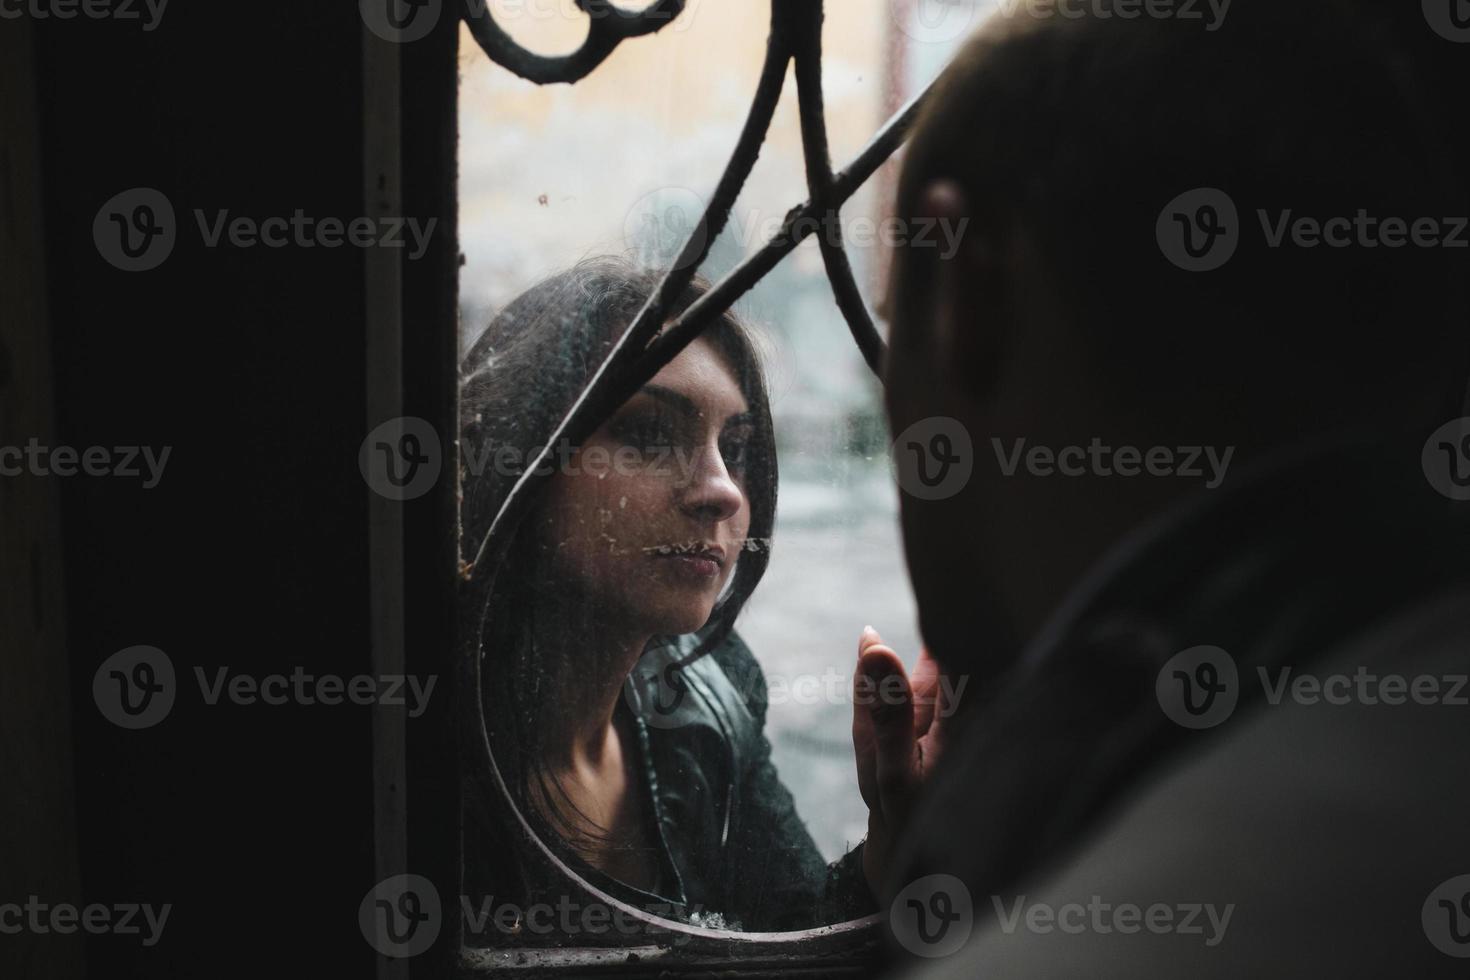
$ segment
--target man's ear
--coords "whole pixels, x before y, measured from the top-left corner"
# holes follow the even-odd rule
[[[1008,281],[1002,244],[991,239],[987,230],[976,227],[971,203],[961,185],[948,179],[931,182],[922,192],[919,204],[921,217],[935,219],[938,257],[933,264],[930,335],[936,368],[942,373],[946,388],[978,401],[988,392],[1008,341],[1008,333],[1014,326],[1012,295],[1013,285]]]

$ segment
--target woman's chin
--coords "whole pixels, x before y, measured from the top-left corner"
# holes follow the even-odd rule
[[[708,623],[713,608],[711,604],[695,607],[658,610],[652,618],[659,624],[652,632],[658,635],[670,636],[696,633]]]

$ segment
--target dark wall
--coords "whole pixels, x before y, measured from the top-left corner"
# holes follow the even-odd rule
[[[351,4],[172,4],[154,31],[118,21],[48,20],[35,25],[58,445],[172,447],[162,481],[148,490],[137,479],[79,478],[60,481],[83,902],[173,903],[162,943],[144,949],[135,936],[88,939],[89,973],[96,976],[367,975],[374,961],[357,925],[357,905],[374,882],[371,714],[367,706],[205,704],[193,671],[356,675],[370,672],[367,489],[357,467],[365,416],[363,252],[358,248],[206,248],[193,209],[257,218],[363,216],[362,19]],[[407,211],[442,219],[434,249],[408,275],[412,350],[404,357],[410,413],[446,419],[452,396],[443,366],[453,363],[452,23],[433,39],[403,46],[405,89],[413,92]],[[147,730],[124,731],[102,717],[92,698],[92,675],[109,654],[140,643],[163,649],[178,672],[179,698],[167,719]],[[169,258],[152,272],[122,272],[101,259],[92,224],[103,202],[134,186],[157,188],[177,210],[178,242]],[[410,571],[453,555],[444,542],[444,495],[432,495],[410,513]],[[414,608],[437,604],[438,616],[416,634],[419,649],[448,650],[445,561],[414,581]]]

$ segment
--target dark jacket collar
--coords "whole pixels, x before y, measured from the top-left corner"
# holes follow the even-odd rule
[[[954,873],[977,895],[997,893],[1067,855],[1106,811],[1167,761],[1229,736],[1230,724],[1202,733],[1175,724],[1162,709],[1155,685],[1166,662],[1185,649],[1208,644],[1228,651],[1243,677],[1262,666],[1307,664],[1384,617],[1455,583],[1470,581],[1470,504],[1451,502],[1433,489],[1420,466],[1423,433],[1355,436],[1293,450],[1236,473],[1226,485],[1182,502],[1121,540],[1072,591],[1010,672],[966,715],[907,837],[909,851],[897,861],[890,894],[925,874]],[[1236,715],[1248,715],[1258,690],[1242,683]]]

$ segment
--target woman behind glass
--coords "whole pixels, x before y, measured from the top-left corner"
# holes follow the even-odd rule
[[[830,868],[824,863],[774,768],[763,729],[767,702],[764,676],[732,625],[769,563],[777,489],[775,440],[764,378],[749,332],[728,312],[666,366],[579,447],[557,447],[553,475],[512,542],[492,595],[482,652],[488,722],[496,758],[521,808],[565,861],[596,886],[628,902],[680,918],[754,931],[802,928],[865,914],[873,905],[861,868],[861,846]],[[617,259],[597,257],[550,278],[519,297],[491,323],[462,363],[463,536],[473,551],[507,492],[657,286],[658,276]],[[517,872],[527,897],[559,887],[553,875],[482,849],[492,843],[473,820],[467,830],[468,877],[492,865]],[[670,315],[686,310],[708,287],[703,281],[691,285]]]

